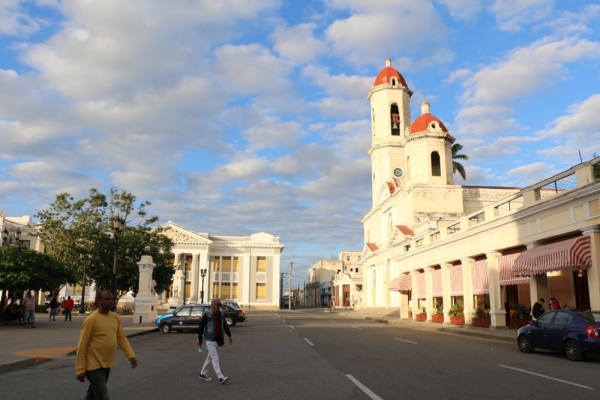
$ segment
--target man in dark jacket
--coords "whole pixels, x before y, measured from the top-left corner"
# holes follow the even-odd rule
[[[229,344],[232,344],[232,339],[230,331],[225,319],[224,313],[220,311],[221,302],[219,298],[216,298],[211,301],[211,310],[204,313],[200,322],[198,336],[198,347],[201,348],[203,340],[205,341],[208,354],[198,378],[207,381],[213,380],[207,376],[208,371],[208,367],[211,362],[214,370],[221,384],[225,383],[229,378],[223,375],[220,368],[217,346],[222,346],[224,343],[224,332],[229,338]]]
[[[543,303],[545,303],[545,302],[544,298],[540,298],[539,301],[534,304],[531,314],[532,314],[533,320],[537,320],[545,311]]]

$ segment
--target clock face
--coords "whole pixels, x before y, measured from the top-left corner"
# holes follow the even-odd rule
[[[393,171],[395,177],[402,178],[404,175],[404,170],[402,168],[398,167],[395,167]]]

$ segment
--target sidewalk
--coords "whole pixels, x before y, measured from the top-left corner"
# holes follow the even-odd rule
[[[48,321],[48,314],[36,314],[36,329],[25,329],[23,325],[14,324],[8,325],[0,325],[0,373],[8,371],[27,367],[32,365],[75,353],[81,326],[85,317],[74,311],[72,321],[64,321],[64,316],[57,316],[56,321]],[[157,330],[153,322],[139,323],[134,323],[132,315],[121,316],[121,320],[126,336],[130,337]]]
[[[393,326],[400,326],[413,329],[432,331],[443,333],[495,340],[516,344],[517,330],[504,327],[500,328],[483,328],[468,326],[462,326],[445,323],[443,324],[426,321],[422,322],[406,319],[392,318],[388,316],[376,315],[370,316],[366,313],[361,311],[343,310],[336,310],[335,313],[341,316],[356,318],[361,318],[374,323],[381,323]]]

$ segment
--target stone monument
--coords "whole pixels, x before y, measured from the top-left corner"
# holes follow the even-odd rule
[[[157,311],[157,307],[159,303],[154,289],[155,283],[152,278],[152,273],[155,266],[153,262],[152,256],[147,255],[143,255],[138,263],[139,269],[139,289],[135,298],[133,320],[134,323],[145,323],[154,322],[158,315]]]

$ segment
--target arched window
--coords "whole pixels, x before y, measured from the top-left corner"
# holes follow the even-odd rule
[[[399,136],[400,134],[400,119],[399,110],[397,104],[392,104],[390,108],[391,135],[395,136]]]
[[[440,158],[439,153],[435,151],[431,153],[431,166],[432,176],[441,176],[441,171]]]

